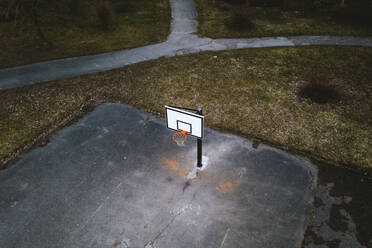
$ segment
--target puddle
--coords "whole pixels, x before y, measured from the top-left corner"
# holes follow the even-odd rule
[[[372,179],[364,175],[348,170],[325,164],[319,164],[319,169],[318,184],[316,192],[313,211],[310,220],[310,224],[307,229],[303,243],[301,248],[325,247],[344,248],[372,248]]]

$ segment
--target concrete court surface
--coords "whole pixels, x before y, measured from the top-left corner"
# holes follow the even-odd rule
[[[208,160],[206,167],[193,179],[186,178],[196,163],[196,142],[194,138],[186,145],[175,145],[171,139],[172,130],[166,129],[165,121],[127,106],[118,104],[103,104],[77,122],[53,135],[46,146],[35,148],[6,170],[0,171],[0,247],[121,247],[145,248],[240,247],[248,248],[268,247],[283,248],[300,247],[309,220],[317,178],[317,169],[306,159],[263,145],[254,148],[250,141],[239,137],[206,129],[203,154]]]

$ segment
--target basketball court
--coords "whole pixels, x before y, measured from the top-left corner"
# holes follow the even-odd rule
[[[204,122],[202,115],[189,111],[192,120],[166,112],[167,119],[158,118],[125,105],[115,104],[103,104],[77,122],[53,135],[46,146],[37,148],[27,153],[7,170],[0,171],[0,247],[127,247],[163,248],[222,247],[274,247],[279,248],[300,247],[309,219],[312,206],[317,170],[306,159],[263,145],[254,148],[249,140],[203,128]],[[198,168],[198,138],[202,145],[202,166]],[[186,139],[177,137],[171,138],[175,133],[186,131]],[[167,108],[171,111],[178,111],[172,107]],[[173,139],[185,141],[175,143]]]

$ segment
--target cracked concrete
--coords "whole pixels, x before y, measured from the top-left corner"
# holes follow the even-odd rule
[[[171,33],[166,41],[161,43],[132,49],[87,56],[55,60],[0,70],[0,89],[12,88],[35,83],[81,75],[118,68],[127,65],[163,57],[168,57],[185,54],[198,53],[204,51],[217,51],[248,48],[295,46],[322,45],[334,45],[363,46],[372,47],[372,38],[350,37],[314,36],[276,37],[232,39],[219,39],[201,38],[194,34],[196,32],[197,22],[195,19],[197,15],[195,4],[193,0],[170,0],[172,14]]]
[[[196,166],[196,140],[190,139],[189,145],[177,146],[171,139],[172,131],[167,129],[163,120],[121,104],[103,104],[76,123],[58,132],[50,138],[50,143],[43,147],[39,147],[23,155],[21,159],[6,170],[0,171],[0,247],[39,247],[95,247],[99,248],[112,247],[186,247],[258,247],[279,248],[300,247],[308,222],[317,181],[317,169],[306,159],[263,145],[254,148],[250,141],[239,137],[206,129],[203,147],[203,155],[209,158],[208,166],[191,181],[186,177]],[[184,190],[187,181],[190,185]]]

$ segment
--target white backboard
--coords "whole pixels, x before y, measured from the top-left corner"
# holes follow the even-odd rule
[[[203,138],[204,120],[204,116],[196,114],[180,109],[168,106],[165,106],[166,114],[166,119],[167,127],[176,131],[186,131],[189,135],[194,136],[199,138]]]

